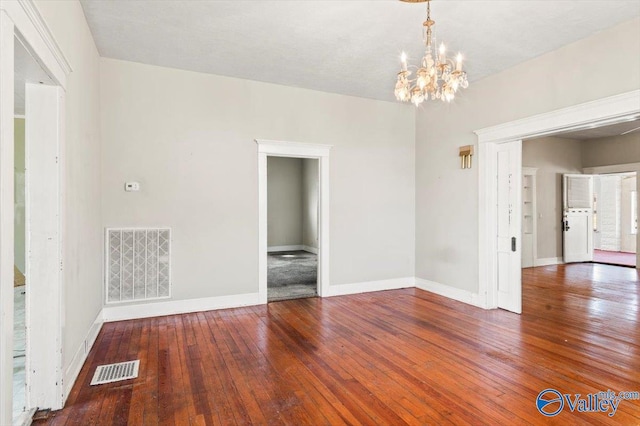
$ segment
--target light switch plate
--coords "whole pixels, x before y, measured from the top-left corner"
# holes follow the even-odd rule
[[[129,192],[138,191],[140,190],[140,184],[137,182],[126,182],[125,185],[125,191]]]

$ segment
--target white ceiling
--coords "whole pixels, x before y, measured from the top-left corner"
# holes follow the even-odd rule
[[[640,118],[632,121],[627,121],[611,125],[561,133],[557,134],[557,137],[570,139],[583,140],[605,138],[616,136],[618,136],[626,132],[637,134],[640,137]]]
[[[390,101],[402,49],[415,61],[423,54],[421,30],[426,8],[424,3],[413,4],[392,0],[362,1],[271,1],[265,0],[243,1],[148,1],[80,0],[101,56],[138,62]],[[433,0],[432,17],[436,22],[436,35],[454,52],[463,51],[470,80],[474,81],[640,15],[640,0],[581,0],[563,1],[541,0],[456,1]]]

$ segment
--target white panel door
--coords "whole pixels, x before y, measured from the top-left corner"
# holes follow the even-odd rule
[[[565,263],[580,262],[588,262],[593,260],[593,175],[565,174],[563,178],[563,257]]]
[[[522,179],[521,170],[521,157],[522,145],[521,140],[497,145],[497,152],[497,231],[497,273],[498,307],[521,314],[522,308],[521,273],[521,183]]]

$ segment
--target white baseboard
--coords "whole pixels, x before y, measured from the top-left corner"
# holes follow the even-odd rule
[[[305,245],[287,245],[283,246],[271,246],[266,249],[268,253],[278,252],[295,251],[306,251],[311,253],[318,254],[318,250],[317,248]]]
[[[25,411],[21,413],[16,417],[13,418],[13,425],[16,426],[30,426],[32,423],[32,419],[34,415],[37,410],[37,408],[32,408],[31,410]]]
[[[267,252],[276,252],[293,251],[297,251],[302,250],[306,246],[300,245],[286,245],[282,246],[271,246],[267,248]]]
[[[178,314],[197,312],[257,305],[261,304],[259,297],[259,293],[243,294],[183,300],[175,300],[162,302],[139,304],[133,304],[121,306],[107,306],[103,308],[103,318],[104,322],[109,322]]]
[[[449,298],[458,301],[478,307],[484,308],[484,304],[478,294],[432,281],[419,278],[415,278],[416,288],[423,290]]]
[[[414,277],[402,277],[404,278],[390,279],[366,282],[362,282],[329,286],[329,297],[370,292],[378,291],[391,290],[405,288],[410,288],[415,286],[415,282]]]
[[[563,258],[561,257],[552,257],[550,258],[539,258],[534,260],[534,266],[543,266],[556,265],[563,264]]]
[[[78,348],[64,374],[64,386],[63,405],[66,400],[88,355],[103,325],[103,313],[100,311],[90,328],[85,338],[82,342],[79,348]]]

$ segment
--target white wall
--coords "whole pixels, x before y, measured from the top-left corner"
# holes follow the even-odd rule
[[[538,259],[545,259],[562,257],[562,244],[563,232],[561,223],[563,211],[562,192],[562,175],[566,173],[582,173],[581,152],[581,142],[577,140],[549,137],[528,140],[523,142],[522,157],[523,167],[538,167],[536,184],[537,224],[537,247]]]
[[[101,213],[99,95],[99,56],[79,1],[36,0],[36,4],[73,70],[68,78],[66,94],[66,147],[64,151],[64,232],[63,236],[64,296],[65,311],[63,329],[63,366],[65,370],[70,366],[74,355],[84,347],[84,340],[102,306],[102,248],[103,242]]]
[[[273,157],[267,157],[268,228],[267,235],[269,247],[279,246],[302,245],[303,239],[302,233],[303,225],[303,160],[299,158]]]
[[[169,226],[173,229],[172,254],[173,299],[184,299],[258,292],[258,225],[257,146],[253,139],[264,139],[331,144],[330,173],[330,232],[331,236],[330,281],[332,285],[414,276],[415,194],[414,154],[415,144],[414,110],[408,105],[378,101],[109,59],[101,59],[101,111],[103,195],[103,226]],[[124,193],[123,182],[137,179],[143,186],[138,193]]]
[[[318,247],[318,220],[319,174],[319,161],[315,159],[303,159],[303,190],[302,197],[303,201],[302,220],[302,237],[304,246],[317,249]]]
[[[469,88],[462,91],[453,103],[430,102],[417,113],[416,128],[416,276],[422,278],[475,293],[478,291],[478,240],[479,226],[485,226],[478,223],[478,167],[463,171],[459,166],[458,147],[477,143],[475,130],[640,88],[640,19],[634,19],[481,80],[472,82]],[[470,61],[481,61],[482,52],[466,52]],[[611,64],[615,64],[616,78],[602,77],[611,75]]]
[[[586,140],[583,143],[582,163],[584,167],[604,166],[634,163],[640,163],[640,129],[638,131],[624,135],[612,137]],[[637,123],[640,127],[640,122]]]

